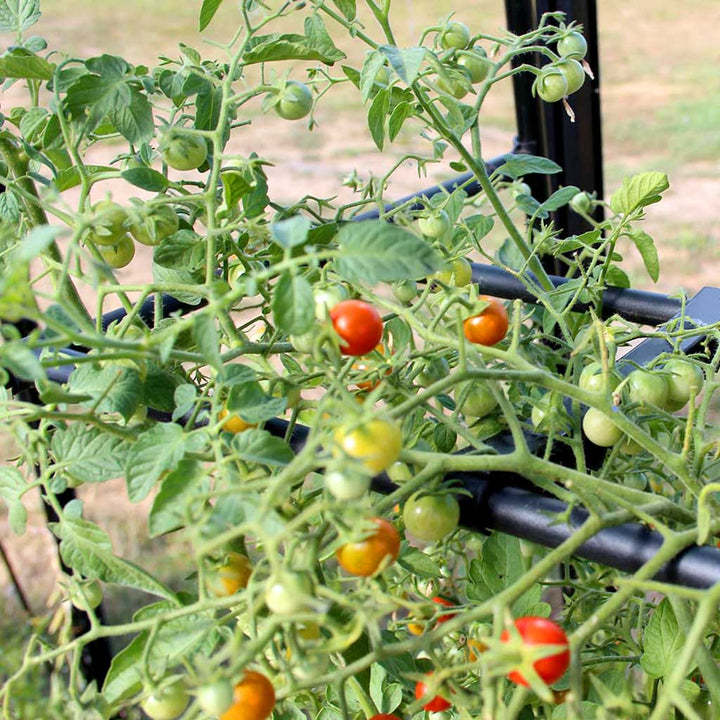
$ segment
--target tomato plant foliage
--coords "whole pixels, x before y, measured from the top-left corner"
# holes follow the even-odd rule
[[[480,120],[487,91],[517,73],[530,73],[540,98],[568,103],[589,76],[582,28],[557,12],[543,16],[537,29],[519,37],[441,17],[406,48],[395,44],[390,3],[311,0],[281,4],[229,3],[226,41],[180,50],[149,68],[109,54],[75,59],[30,33],[41,14],[38,0],[0,1],[0,27],[13,41],[0,59],[0,75],[13,90],[3,101],[0,138],[0,430],[14,435],[18,451],[0,471],[0,497],[13,534],[26,532],[28,497],[38,489],[57,515],[51,526],[67,576],[59,579],[53,618],[36,622],[23,660],[0,691],[3,716],[22,716],[18,685],[35,671],[50,670],[52,717],[137,717],[141,709],[155,718],[418,718],[440,709],[449,717],[668,717],[720,706],[717,592],[682,591],[651,581],[663,561],[720,533],[715,502],[720,465],[709,413],[717,362],[710,343],[691,358],[679,353],[684,329],[652,330],[604,316],[601,306],[607,284],[628,285],[621,253],[634,244],[653,280],[660,264],[652,239],[639,224],[668,187],[667,176],[654,170],[626,179],[606,204],[588,188],[562,187],[547,198],[533,198],[529,175],[554,176],[562,169],[548,158],[509,153],[491,176],[481,161]],[[367,119],[367,137],[388,154],[381,182],[362,168],[344,179],[348,197],[316,198],[297,183],[295,198],[282,204],[268,176],[273,154],[241,151],[246,124],[291,121],[293,137],[312,132],[325,103],[344,102],[342,92],[355,96]],[[477,510],[463,484],[475,472],[495,480],[511,474],[589,515],[559,548],[547,549],[498,533],[479,535],[463,527]],[[123,557],[110,524],[96,519],[87,494],[62,506],[65,489],[118,480],[165,555],[142,564]],[[603,528],[633,521],[654,525],[665,538],[656,558],[631,577],[575,557],[576,549]],[[481,192],[469,198],[466,186],[392,206],[395,171],[432,164],[470,171]],[[511,272],[537,302],[526,304],[479,295],[469,263],[480,259]],[[107,678],[100,687],[83,680],[83,651],[100,637],[119,641]],[[660,332],[669,348],[649,369],[622,368],[620,357],[630,343]],[[118,587],[131,588],[138,606],[130,616],[109,623],[94,608]],[[569,237],[553,224],[553,213],[568,203],[590,223],[586,233]],[[223,0],[203,0],[198,18],[201,31],[213,23]],[[90,613],[89,627],[73,638],[71,602]],[[552,643],[523,633],[528,625],[557,628]],[[550,258],[568,279],[555,289],[543,268]],[[400,132],[416,137],[419,150],[403,155]],[[491,445],[500,432],[513,441],[500,453]],[[184,305],[166,317],[163,295]],[[495,227],[506,240],[497,247],[487,237]],[[543,54],[543,69],[527,62]]]

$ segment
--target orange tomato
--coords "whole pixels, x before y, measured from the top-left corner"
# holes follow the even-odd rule
[[[275,693],[272,683],[263,675],[253,671],[246,671],[241,682],[234,687],[233,705],[221,715],[221,720],[264,720],[270,716],[275,705]]]
[[[364,577],[373,575],[378,569],[387,556],[393,563],[398,556],[400,548],[400,536],[394,525],[382,518],[376,517],[371,520],[377,528],[367,537],[359,541],[345,544],[338,549],[336,555],[339,564],[347,572],[352,575]]]
[[[499,343],[507,334],[509,323],[507,312],[505,308],[498,300],[485,296],[480,297],[490,304],[477,315],[467,318],[463,323],[463,329],[465,336],[471,343],[489,346]]]
[[[238,415],[230,415],[227,409],[223,408],[218,414],[218,418],[221,420],[225,420],[222,425],[223,430],[236,434],[257,426],[255,424],[246,422]]]

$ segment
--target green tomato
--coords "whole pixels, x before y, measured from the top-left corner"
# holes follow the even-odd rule
[[[701,368],[685,359],[670,359],[663,367],[663,371],[667,373],[666,378],[668,393],[667,407],[673,411],[679,410],[688,403],[692,395],[696,396],[701,390],[704,378]]]
[[[399,484],[409,481],[413,476],[409,467],[407,464],[400,461],[396,461],[391,466],[386,469],[386,473],[392,482]]]
[[[487,57],[485,50],[479,46],[472,49],[473,50],[461,52],[456,63],[467,72],[472,84],[477,84],[484,81],[487,77],[493,64]]]
[[[415,492],[406,502],[403,509],[403,517],[407,531],[418,539],[428,542],[436,542],[453,532],[458,527],[460,512],[460,508],[457,500],[453,495],[446,493],[439,495],[423,495]]]
[[[329,319],[331,309],[342,301],[348,299],[348,293],[345,287],[341,285],[336,285],[319,289],[314,293],[315,313],[315,317],[321,321],[325,321]]]
[[[103,590],[98,580],[86,580],[76,584],[71,584],[68,591],[70,600],[73,605],[80,610],[87,612],[90,608],[94,609],[98,607],[102,601],[103,597]]]
[[[548,392],[540,397],[540,398],[533,406],[531,413],[531,421],[534,427],[545,432],[559,432],[567,429],[567,414],[564,406],[560,400],[560,397],[554,393]]]
[[[119,269],[128,265],[132,260],[135,254],[135,246],[130,236],[126,234],[114,244],[109,246],[101,246],[98,249],[104,261],[111,267],[115,269]]]
[[[528,184],[524,182],[514,182],[511,187],[511,192],[513,199],[517,199],[521,195],[525,195],[532,196],[532,190]]]
[[[274,106],[277,114],[282,118],[288,120],[298,120],[308,115],[312,107],[313,102],[311,90],[308,86],[301,82],[294,80],[289,80],[279,95],[279,100]]]
[[[151,695],[141,702],[141,708],[151,720],[174,720],[182,714],[189,703],[190,699],[182,681],[177,681],[158,692]]]
[[[611,371],[607,377],[603,374],[602,366],[599,362],[595,361],[585,367],[582,371],[579,378],[578,384],[581,389],[591,392],[600,393],[613,392],[617,387],[620,381],[620,377],[615,372]]]
[[[481,381],[470,381],[455,389],[455,394],[456,402],[459,410],[467,417],[482,418],[489,414],[498,406],[498,402],[487,384]]]
[[[424,217],[418,218],[418,227],[423,235],[435,239],[441,238],[451,230],[451,223],[448,214],[443,210],[439,210]]]
[[[125,225],[128,218],[124,208],[110,200],[103,200],[92,207],[94,218],[88,237],[96,246],[108,246],[116,244],[127,232]]]
[[[129,231],[136,241],[142,244],[150,246],[157,246],[162,240],[178,231],[179,225],[179,218],[174,209],[168,205],[164,204],[148,208],[144,208],[137,213],[136,217],[132,217],[129,226]]]
[[[588,215],[592,210],[593,204],[593,200],[587,192],[579,192],[572,197],[569,203],[571,209],[580,214]]]
[[[472,279],[472,268],[471,263],[464,258],[458,258],[449,263],[444,269],[431,276],[446,285],[457,287],[464,287],[471,283]]]
[[[624,485],[629,488],[639,490],[641,491],[645,489],[647,485],[647,477],[645,473],[631,471],[624,476]]]
[[[630,373],[627,379],[627,386],[628,398],[631,403],[636,403],[642,406],[652,405],[661,408],[665,408],[668,401],[668,383],[665,376],[642,369],[637,369]]]
[[[581,60],[586,56],[588,47],[587,42],[583,35],[576,31],[572,31],[560,39],[557,43],[557,52],[561,57]]]
[[[234,691],[233,686],[228,680],[219,680],[200,687],[197,691],[196,696],[199,707],[206,713],[211,716],[219,716],[231,707],[234,701]]]
[[[437,87],[443,92],[450,95],[456,99],[461,99],[466,96],[471,89],[471,84],[469,75],[463,70],[462,72],[454,72],[448,69],[447,74],[448,77],[438,76],[437,81]]]
[[[399,302],[408,303],[412,301],[418,294],[417,283],[412,280],[406,280],[392,284],[392,290],[394,295]]]
[[[272,612],[278,615],[291,615],[307,609],[309,599],[312,593],[312,584],[307,576],[299,573],[282,572],[269,578],[266,584],[264,596],[267,607]]]
[[[568,83],[563,73],[550,67],[548,70],[543,71],[536,79],[533,85],[534,92],[545,102],[556,102],[564,98],[568,93]]]
[[[315,341],[317,337],[316,331],[312,330],[300,335],[292,335],[289,339],[294,348],[299,352],[309,354],[313,352]]]
[[[325,474],[324,484],[329,493],[338,500],[343,501],[355,500],[364,496],[370,488],[371,480],[370,476],[365,474],[348,472],[335,471],[331,471]]]
[[[580,62],[574,59],[566,58],[554,64],[553,67],[561,72],[564,76],[567,82],[567,94],[570,95],[574,93],[582,87],[585,81],[585,72]]]
[[[459,49],[465,49],[469,44],[471,36],[469,29],[465,24],[458,22],[448,22],[441,31],[438,37],[440,45],[444,50]]]
[[[623,436],[622,431],[614,424],[609,416],[601,411],[591,407],[586,413],[583,419],[582,424],[583,431],[590,442],[601,447],[610,447],[617,443]]]
[[[415,378],[415,383],[420,386],[426,388],[448,375],[450,370],[449,365],[446,359],[441,357],[436,359],[427,360],[423,361],[422,370]]]
[[[160,149],[163,160],[169,167],[181,171],[195,170],[204,164],[207,158],[208,150],[205,139],[196,135],[181,133],[176,130],[167,130],[161,140]]]

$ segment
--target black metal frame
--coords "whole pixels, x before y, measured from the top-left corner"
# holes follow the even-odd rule
[[[563,9],[570,19],[583,23],[590,50],[589,61],[596,77],[572,97],[577,123],[571,123],[562,106],[541,104],[531,94],[532,78],[524,74],[513,79],[518,133],[513,151],[542,155],[558,161],[564,173],[550,177],[532,175],[527,179],[535,197],[542,200],[561,185],[573,184],[602,198],[603,188],[596,15],[596,0],[506,0],[507,27],[518,35],[536,26],[540,13]],[[552,548],[568,538],[588,516],[581,507],[569,513],[565,503],[527,487],[527,482],[516,476],[504,476],[501,483],[487,473],[459,474],[457,478],[471,494],[461,498],[461,524],[480,531],[499,530]],[[602,530],[577,550],[576,555],[631,573],[653,557],[662,544],[662,536],[643,525],[630,523]],[[681,301],[659,294],[610,287],[604,292],[603,315],[617,314],[631,321],[659,325],[679,315]],[[665,565],[656,578],[693,587],[709,587],[720,580],[720,550],[708,547],[692,547]],[[497,267],[474,264],[473,279],[484,292],[498,297],[534,302],[535,298],[517,278]],[[708,324],[720,320],[720,289],[706,288],[688,302],[685,315]],[[109,648],[101,643],[87,648],[88,658],[82,662],[89,676],[101,681],[109,666]],[[668,348],[660,341],[646,341],[626,359],[643,365]],[[399,200],[394,206],[451,190],[470,179],[465,175]],[[561,209],[553,220],[571,234],[588,229],[580,217]],[[162,300],[163,318],[175,312],[186,313],[198,309],[165,295]],[[138,315],[150,328],[154,321],[154,298],[146,299]],[[48,377],[63,384],[73,370],[70,365],[49,370]],[[289,441],[296,451],[306,440],[307,428],[296,427]],[[384,474],[374,479],[374,490],[387,493],[396,488]],[[288,423],[277,418],[265,425],[270,432],[284,437]],[[107,313],[102,320],[103,329],[126,315],[123,309]],[[13,378],[14,391],[33,394],[36,388]],[[495,441],[498,451],[508,450],[507,437],[499,436]],[[685,351],[702,340],[700,328],[697,335],[684,343]],[[354,217],[356,221],[377,217],[377,210]],[[151,411],[151,416],[160,420],[171,420],[167,414]],[[83,354],[76,348],[62,351],[70,356]],[[476,183],[466,187],[468,194],[479,192]],[[65,503],[75,496],[70,489],[61,499]],[[564,277],[553,277],[556,286],[568,281]],[[557,515],[567,515],[567,522],[556,523]],[[491,169],[501,163],[502,158],[487,163]]]

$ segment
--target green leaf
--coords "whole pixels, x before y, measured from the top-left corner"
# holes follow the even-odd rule
[[[428,276],[440,269],[441,261],[430,244],[412,233],[395,225],[378,220],[345,224],[338,233],[337,240],[340,247],[340,256],[334,261],[338,272],[345,280],[365,282],[371,284],[404,280],[417,280]]]
[[[388,90],[383,89],[378,92],[371,104],[368,113],[368,125],[372,139],[379,150],[383,149],[385,133],[385,122],[389,107],[389,95]]]
[[[24,534],[26,526],[27,516],[27,512],[21,498],[27,488],[25,480],[21,473],[17,469],[9,467],[0,467],[0,497],[7,506],[9,515],[8,519],[12,532],[18,535]]]
[[[420,551],[415,549],[410,549],[401,553],[397,561],[401,567],[415,575],[426,578],[438,578],[442,577],[442,571],[432,558]]]
[[[516,179],[529,174],[553,174],[561,172],[562,168],[556,163],[546,158],[531,155],[521,154],[506,154],[503,158],[504,162],[495,172]]]
[[[19,378],[36,381],[44,380],[46,377],[44,369],[36,356],[33,352],[26,344],[21,341],[16,341],[0,346],[0,365],[8,369],[11,373]]]
[[[160,283],[180,284],[187,285],[202,284],[201,270],[197,269],[191,271],[186,269],[165,267],[159,263],[153,262],[152,269],[153,282]],[[175,291],[172,296],[182,302],[192,305],[198,305],[203,301],[204,297],[189,292]],[[159,248],[169,239],[166,237]],[[172,262],[168,257],[167,261]]]
[[[108,702],[115,703],[139,693],[142,689],[142,680],[139,670],[148,634],[144,633],[135,638],[112,658],[111,665],[103,684],[103,695]]]
[[[126,421],[134,414],[142,398],[142,382],[136,369],[117,365],[109,365],[100,369],[89,363],[85,363],[76,368],[70,377],[68,385],[70,391],[74,394],[88,395],[93,400],[83,403],[85,406],[92,405],[99,401],[96,411],[103,413],[120,413]]]
[[[660,201],[662,193],[669,188],[669,182],[666,174],[659,172],[646,172],[624,179],[621,188],[614,193],[610,201],[611,208],[615,213],[627,215],[637,210]]]
[[[221,383],[228,386],[243,384],[248,382],[255,381],[256,377],[255,371],[250,367],[237,363],[230,363],[223,366],[218,378]]]
[[[169,184],[167,178],[156,170],[146,167],[141,167],[137,168],[132,168],[127,170],[122,173],[122,178],[132,185],[139,188],[152,192],[163,192],[168,188]]]
[[[207,82],[200,90],[197,95],[196,102],[195,129],[213,131],[217,128],[222,103],[223,93],[221,88],[217,88]]]
[[[307,240],[311,225],[310,220],[303,216],[297,215],[290,218],[270,224],[270,231],[272,239],[280,246],[287,249],[291,248],[304,244]]]
[[[40,8],[40,0],[0,0],[0,32],[5,32],[19,34],[26,30],[38,21],[41,15]]]
[[[336,6],[340,11],[345,18],[349,21],[353,21],[356,16],[356,5],[355,0],[332,0]]]
[[[405,121],[410,117],[414,115],[414,108],[409,102],[403,101],[396,105],[391,114],[388,125],[388,137],[391,142],[395,140],[401,129]]]
[[[103,530],[93,523],[79,518],[71,519],[66,518],[54,526],[53,530],[60,541],[60,554],[62,559],[68,566],[86,577],[137,589],[175,601],[176,595],[168,588],[135,564],[117,557],[113,553],[110,538]]]
[[[250,429],[234,436],[232,443],[233,450],[238,457],[244,460],[271,466],[281,466],[286,465],[293,459],[294,454],[288,444],[281,439],[273,436],[268,431],[257,429]]]
[[[376,80],[377,74],[381,67],[385,64],[386,60],[385,56],[375,50],[366,56],[360,76],[360,82],[361,100],[363,104],[367,102],[376,86]]]
[[[23,239],[18,248],[16,258],[22,262],[28,262],[33,260],[44,252],[64,230],[59,226],[42,225],[35,228]]]
[[[314,299],[311,284],[301,276],[293,275],[287,271],[282,274],[274,289],[272,307],[274,318],[278,327],[287,333],[300,335],[310,330],[315,320],[314,307]]]
[[[206,29],[214,17],[222,2],[222,0],[203,0],[199,18],[199,31],[201,32]]]
[[[640,254],[649,276],[654,282],[658,282],[660,268],[658,253],[653,238],[645,232],[636,228],[627,233],[628,237],[632,240]]]
[[[472,560],[468,576],[470,583],[468,589],[468,596],[475,600],[483,601],[498,594],[511,585],[523,575],[525,569],[518,539],[504,534],[494,533],[483,543],[482,561]]]
[[[220,353],[220,337],[215,324],[215,318],[207,313],[195,315],[193,319],[193,336],[200,352],[207,363],[218,371],[222,367],[222,363]]]
[[[82,178],[77,167],[73,167],[59,171],[53,181],[53,185],[57,191],[61,192],[78,186],[82,183]],[[83,169],[86,174],[90,177],[96,174],[105,173],[113,173],[118,172],[116,168],[109,166],[89,165],[85,165]]]
[[[144,499],[163,473],[176,467],[183,457],[186,450],[188,437],[179,425],[172,423],[160,423],[145,431],[131,447],[126,463],[126,479],[129,499],[133,502],[138,502]]]
[[[266,394],[258,382],[253,381],[242,384],[232,386],[228,395],[226,406],[230,413],[238,415],[248,423],[259,423],[271,419],[284,412],[287,406],[287,398],[272,397]]]
[[[643,636],[643,653],[641,659],[641,665],[647,674],[653,678],[661,678],[670,674],[674,669],[685,645],[686,637],[680,631],[677,620],[669,600],[665,597],[654,611],[645,629]],[[693,668],[687,668],[689,672]]]
[[[172,412],[175,407],[175,393],[177,388],[184,383],[185,379],[180,373],[163,368],[148,362],[146,376],[143,384],[142,395],[144,404],[148,407],[164,412]]]
[[[403,49],[389,45],[381,45],[378,49],[386,56],[393,69],[404,83],[411,86],[417,78],[423,62],[426,56],[427,50],[422,47],[415,47]]]
[[[0,77],[7,78],[49,80],[53,77],[54,71],[56,66],[32,52],[24,48],[14,48],[0,58]],[[2,8],[0,4],[0,17],[2,14]]]
[[[194,516],[205,507],[205,500],[200,496],[210,490],[210,484],[201,464],[193,460],[182,460],[175,469],[163,479],[160,490],[155,498],[148,520],[151,537],[176,530],[182,527]]]
[[[15,322],[27,317],[34,317],[38,311],[34,290],[29,281],[29,263],[24,263],[14,260],[14,256],[11,256],[0,280],[0,318]]]
[[[553,212],[568,204],[571,199],[579,192],[579,188],[572,186],[566,186],[556,191],[546,200],[540,205],[540,210],[547,212]]]
[[[154,263],[163,267],[178,270],[192,271],[203,267],[205,260],[206,240],[191,230],[183,229],[166,238],[154,250],[153,259]]]
[[[102,431],[98,428],[80,423],[75,423],[66,428],[57,428],[52,435],[51,448],[57,464],[61,466],[59,474],[66,474],[81,482],[98,483],[123,476],[129,448],[123,439]]]

